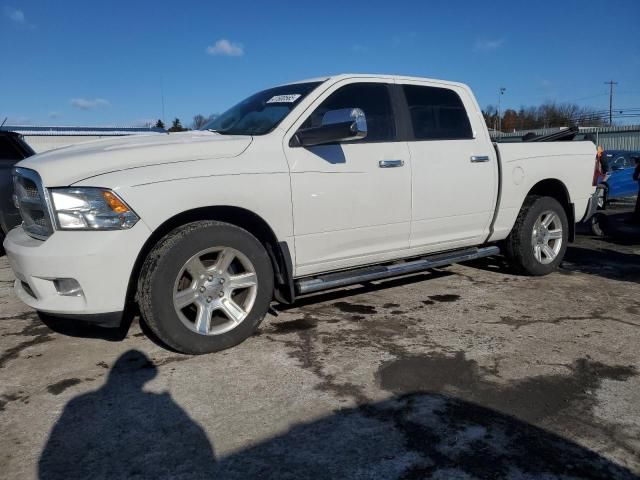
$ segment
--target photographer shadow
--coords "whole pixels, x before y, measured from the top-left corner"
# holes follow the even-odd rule
[[[39,461],[38,470],[40,479],[111,478],[206,478],[215,462],[213,449],[204,430],[174,401],[169,393],[153,393],[142,390],[143,386],[157,375],[158,369],[142,352],[131,350],[120,356],[109,373],[106,383],[98,390],[81,395],[71,400],[54,426]]]

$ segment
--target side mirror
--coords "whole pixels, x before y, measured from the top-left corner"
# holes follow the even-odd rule
[[[366,117],[363,111],[359,108],[344,108],[346,109],[331,110],[324,113],[322,120],[322,125],[318,127],[314,127],[300,130],[293,136],[290,142],[290,147],[306,147],[343,141],[359,140],[366,137],[367,133],[367,126]]]

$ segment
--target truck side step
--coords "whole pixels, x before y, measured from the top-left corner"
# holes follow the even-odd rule
[[[387,265],[379,265],[303,278],[295,281],[296,294],[304,294],[361,283],[412,273],[456,263],[468,261],[484,257],[496,255],[500,253],[499,247],[494,246],[478,248],[472,248],[454,251],[428,256],[415,260]]]

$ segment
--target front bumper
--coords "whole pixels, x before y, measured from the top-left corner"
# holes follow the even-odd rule
[[[116,313],[124,310],[130,277],[138,255],[151,232],[142,221],[129,230],[109,231],[57,231],[43,242],[27,235],[21,227],[10,230],[3,244],[10,264],[16,278],[15,291],[20,300],[36,310],[56,315],[91,316]],[[73,279],[79,284],[81,291],[72,296],[62,295],[56,283],[61,279]]]

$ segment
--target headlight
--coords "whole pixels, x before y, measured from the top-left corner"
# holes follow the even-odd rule
[[[50,190],[54,213],[59,228],[63,230],[107,230],[128,229],[135,225],[139,218],[115,193],[107,189],[89,187],[85,188],[56,188]]]

